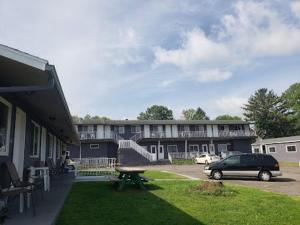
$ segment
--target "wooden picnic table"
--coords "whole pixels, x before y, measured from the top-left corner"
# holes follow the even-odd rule
[[[146,177],[140,176],[140,174],[143,174],[146,170],[142,168],[134,167],[116,167],[116,171],[120,173],[118,177],[119,180],[118,185],[118,189],[119,191],[123,190],[126,185],[129,184],[136,184],[140,189],[145,190],[146,188],[144,184],[144,182],[146,182],[148,181]]]

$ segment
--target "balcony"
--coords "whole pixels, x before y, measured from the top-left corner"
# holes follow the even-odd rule
[[[85,140],[96,139],[97,135],[96,136],[97,132],[96,131],[90,132],[92,131],[82,131],[78,132],[78,133],[80,140]]]
[[[163,132],[154,131],[150,132],[150,138],[166,138],[166,132]]]
[[[218,133],[219,137],[247,137],[256,136],[256,133],[253,131],[252,130],[248,131],[240,130],[230,130],[226,131],[222,130],[219,130]]]
[[[179,131],[178,133],[178,137],[185,138],[192,138],[207,137],[207,132],[205,131]]]

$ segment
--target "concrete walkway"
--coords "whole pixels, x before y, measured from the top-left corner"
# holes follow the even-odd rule
[[[255,187],[263,190],[286,194],[292,196],[300,196],[300,167],[284,167],[280,169],[282,170],[283,176],[274,178],[269,182],[262,182],[255,178],[224,178],[223,181],[225,182],[238,184],[251,187]],[[185,175],[190,177],[195,178],[206,180],[209,178],[203,173],[203,165],[157,165],[155,166],[149,166],[145,167],[146,169],[157,170],[162,170],[176,173]]]
[[[32,216],[32,210],[28,209],[26,214],[24,213],[19,213],[19,202],[16,198],[14,202],[9,203],[9,214],[7,219],[5,220],[4,225],[54,225],[57,217],[62,207],[72,185],[74,180],[73,175],[69,174],[66,175],[62,175],[51,180],[51,188],[50,192],[44,192],[44,198],[42,201],[38,192],[38,199],[36,203],[36,216]]]

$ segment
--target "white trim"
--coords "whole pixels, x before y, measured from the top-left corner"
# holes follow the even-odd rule
[[[53,156],[54,142],[54,136],[50,133],[48,131],[48,134],[50,138],[48,142],[49,144],[48,152],[47,156],[50,160]],[[51,141],[53,143],[50,143],[50,139]],[[50,147],[51,145],[51,149]]]
[[[267,143],[263,143],[265,142],[251,144],[252,146],[259,145],[271,145],[275,144],[290,143],[295,143],[300,142],[300,139],[296,139],[298,140],[294,140],[282,141],[278,141]]]
[[[208,153],[208,144],[202,144],[202,151],[204,153]],[[206,146],[206,150],[205,152],[203,147]]]
[[[99,144],[90,144],[90,149],[100,149],[100,145]],[[92,145],[96,146],[94,147],[92,147]]]
[[[170,146],[174,147],[175,146],[176,147],[176,151],[174,152],[178,152],[178,146],[175,144],[171,145],[167,145],[167,149],[168,153],[170,153],[169,148]],[[171,153],[173,152],[175,151],[171,151]]]
[[[0,156],[8,156],[9,154],[10,141],[11,133],[10,135],[11,130],[11,126],[12,110],[12,104],[0,96],[0,102],[7,106],[8,108],[8,115],[7,122],[6,139],[6,151],[4,152],[0,152]]]
[[[157,146],[155,145],[150,145],[150,153],[152,154],[156,154],[157,150]],[[152,147],[155,147],[155,153],[152,153]]]
[[[14,134],[14,138],[13,157],[13,162],[15,165],[18,172],[19,176],[22,180],[23,177],[24,161],[25,148],[26,128],[26,113],[20,109],[21,108],[16,107],[16,116]]]
[[[33,125],[32,130],[33,128],[33,136],[31,137],[33,142],[34,140],[33,141],[34,135],[34,128],[37,127],[39,132],[38,133],[38,138],[37,142],[38,140],[37,147],[37,153],[35,155],[31,153],[35,153],[33,151],[34,144],[32,147],[30,154],[30,158],[39,158],[41,146],[41,126],[37,123],[35,121],[31,120],[31,122]]]
[[[289,153],[296,153],[297,151],[297,146],[295,145],[286,145],[286,152]],[[288,151],[288,147],[291,147],[294,146],[296,151]]]
[[[268,152],[269,154],[272,153],[270,154],[275,153],[277,152],[276,147],[277,146],[271,145],[269,146],[267,146]],[[274,152],[270,152],[270,148],[274,148],[275,151]]]
[[[190,148],[191,146],[195,147],[196,145],[197,151],[198,153],[199,151],[199,145],[197,144],[189,144],[188,150],[190,151],[188,152],[191,152]],[[193,150],[193,152],[194,152],[194,151]]]
[[[45,127],[42,127],[41,138],[41,155],[40,157],[41,161],[45,162],[46,160],[46,155],[47,143],[46,139],[47,141],[47,131]]]
[[[3,45],[0,44],[0,55],[13,60],[30,66],[45,71],[48,61],[44,59],[40,58],[37,57],[18,50],[16,49],[11,48],[7,46]]]

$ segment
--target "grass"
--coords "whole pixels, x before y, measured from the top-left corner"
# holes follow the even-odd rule
[[[299,163],[295,162],[290,162],[283,161],[279,162],[279,165],[282,167],[299,167]]]
[[[186,177],[178,175],[173,173],[161,171],[155,170],[149,170],[145,172],[144,175],[149,178],[154,179],[187,179]]]
[[[173,165],[193,165],[195,164],[194,160],[190,159],[173,159],[172,162]]]
[[[299,224],[300,218],[300,202],[283,195],[261,191],[256,189],[231,185],[228,187],[236,193],[234,196],[218,196],[204,195],[196,191],[192,191],[195,186],[199,185],[199,181],[188,181],[179,180],[175,181],[154,181],[147,184],[148,191],[143,191],[139,190],[134,187],[128,187],[122,192],[117,192],[112,188],[112,184],[103,182],[86,182],[74,184],[57,221],[56,225],[136,225],[198,225],[202,224],[211,225],[229,224],[237,225],[288,225]]]

